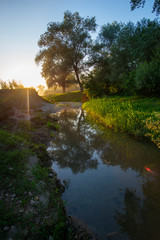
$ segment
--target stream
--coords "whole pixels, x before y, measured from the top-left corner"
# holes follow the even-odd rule
[[[65,202],[68,215],[74,216],[87,225],[89,229],[95,233],[98,239],[103,240],[107,239],[120,240],[160,240],[160,150],[150,142],[136,140],[132,137],[117,133],[112,130],[98,126],[89,121],[86,113],[79,109],[58,112],[59,120],[60,130],[53,138],[48,149],[48,151],[53,160],[53,168],[57,173],[60,180],[65,182],[66,189],[62,197]]]

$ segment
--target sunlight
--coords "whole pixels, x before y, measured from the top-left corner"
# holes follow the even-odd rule
[[[34,62],[29,62],[27,58],[25,61],[22,57],[21,63],[19,59],[13,59],[15,60],[11,62],[9,61],[4,67],[0,78],[5,81],[12,80],[14,79],[15,80],[18,82],[22,83],[24,87],[32,87],[36,88],[38,85],[42,85],[45,86],[46,84],[44,78],[43,80],[40,73],[40,69],[37,67],[36,67]]]
[[[29,93],[29,89],[27,89],[27,111],[28,121],[30,121],[30,104]]]

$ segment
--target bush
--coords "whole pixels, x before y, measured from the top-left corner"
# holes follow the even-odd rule
[[[150,96],[151,95],[157,95],[157,97],[160,93],[160,51],[159,48],[150,62],[144,62],[138,65],[135,71],[135,88],[136,92],[142,94]]]
[[[85,76],[85,80],[84,87],[86,88],[88,97],[91,98],[97,97],[101,97],[107,94],[109,94],[112,89],[115,93],[116,89],[113,89],[108,78],[108,74],[107,74],[105,69],[100,69],[102,70],[97,70],[87,75],[89,76]]]

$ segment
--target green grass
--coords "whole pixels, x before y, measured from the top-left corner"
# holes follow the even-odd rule
[[[73,91],[75,92],[64,93],[60,93],[54,94],[43,96],[43,98],[53,103],[56,102],[81,102],[83,95],[84,94],[79,91]]]
[[[96,99],[93,99],[83,104],[83,108],[95,119],[100,123],[106,126],[125,133],[139,137],[148,137],[152,141],[160,148],[160,99],[154,98],[147,98],[129,97],[125,97],[117,96],[115,97],[108,97]]]
[[[54,130],[58,131],[60,127],[58,123],[49,121],[47,121],[47,127],[53,130]]]
[[[64,239],[68,240],[73,239],[68,229],[67,220],[63,203],[61,199],[61,188],[57,183],[56,176],[50,177],[50,169],[41,165],[39,161],[33,165],[28,164],[29,156],[34,156],[34,152],[39,158],[44,160],[44,157],[46,146],[32,143],[28,151],[29,143],[22,138],[0,129],[0,190],[3,196],[0,201],[0,239],[6,239],[8,235],[8,231],[3,231],[4,227],[16,226],[17,230],[14,239],[49,239],[49,236],[52,236],[54,240]],[[50,193],[48,200],[45,204],[38,203],[36,207],[35,213],[28,208],[29,212],[25,212],[25,207],[30,205],[31,199],[35,199],[35,197],[45,193],[46,192]],[[36,223],[37,216],[42,219],[40,223]],[[12,201],[11,198],[13,194],[16,195]],[[32,196],[28,195],[28,191],[32,193]],[[24,212],[20,212],[20,209],[24,209]]]

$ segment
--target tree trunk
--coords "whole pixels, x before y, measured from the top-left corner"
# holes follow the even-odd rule
[[[78,71],[78,67],[76,66],[74,66],[74,68],[77,80],[78,83],[80,88],[80,91],[83,92],[83,86],[81,82],[80,81]]]
[[[63,92],[64,94],[66,91],[66,90],[65,86],[66,85],[62,86]]]

